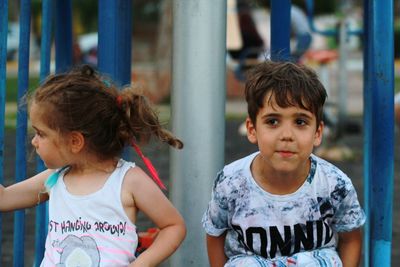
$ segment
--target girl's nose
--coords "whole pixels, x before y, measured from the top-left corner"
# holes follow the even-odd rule
[[[36,148],[37,141],[36,140],[36,135],[32,138],[31,142],[32,146],[34,146]]]

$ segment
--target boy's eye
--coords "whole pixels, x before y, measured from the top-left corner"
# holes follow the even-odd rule
[[[266,123],[271,126],[276,126],[278,124],[278,120],[273,118],[269,119],[268,120],[267,118]]]
[[[296,125],[302,126],[307,124],[307,121],[303,119],[296,119]]]

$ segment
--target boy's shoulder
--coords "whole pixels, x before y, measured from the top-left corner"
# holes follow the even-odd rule
[[[260,152],[255,152],[242,158],[236,160],[224,166],[223,171],[228,174],[234,173],[241,170],[245,170],[250,167],[250,165],[253,160],[259,153]]]
[[[318,166],[319,171],[324,173],[325,174],[333,174],[336,176],[343,176],[347,177],[347,175],[338,167],[332,163],[324,159],[319,157],[312,153],[310,157],[315,161],[317,166]]]
[[[321,184],[327,184],[336,190],[349,189],[353,187],[352,183],[351,178],[338,167],[332,163],[313,154],[311,156],[316,163],[316,177],[318,177],[316,182],[317,186]]]
[[[250,167],[251,163],[256,156],[259,152],[256,152],[249,155],[234,161],[224,166],[222,170],[217,174],[217,179],[216,177],[215,185],[223,183],[228,183],[230,184],[235,183],[247,178],[251,174]]]

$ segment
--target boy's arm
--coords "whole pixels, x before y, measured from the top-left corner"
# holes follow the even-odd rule
[[[207,248],[210,267],[223,267],[227,260],[227,256],[225,255],[224,248],[225,239],[226,233],[225,233],[220,236],[215,237],[207,234],[206,237]]]
[[[129,170],[125,177],[124,186],[129,189],[133,198],[135,207],[146,215],[160,230],[151,246],[144,251],[130,266],[150,267],[158,265],[176,251],[185,238],[186,233],[186,229],[184,221],[182,217],[176,208],[172,204],[158,187],[146,173],[138,167],[136,167]]]
[[[44,183],[47,178],[54,170],[46,170],[30,178],[20,182],[7,187],[0,186],[0,211],[12,211],[18,209],[27,208],[32,207],[48,199],[48,195],[45,191]]]
[[[360,229],[356,229],[349,232],[339,232],[339,238],[338,251],[344,267],[354,267],[359,266],[361,252],[362,242],[362,235]]]

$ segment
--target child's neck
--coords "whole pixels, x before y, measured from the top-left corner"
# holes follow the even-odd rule
[[[303,167],[297,170],[289,172],[282,172],[274,170],[265,165],[259,154],[254,160],[251,166],[251,172],[256,183],[262,188],[266,191],[272,194],[279,195],[283,195],[290,194],[295,192],[303,185],[309,174],[310,166],[311,165],[310,161],[305,162]]]
[[[117,164],[117,160],[115,159],[108,159],[104,160],[95,158],[85,158],[80,160],[75,163],[70,165],[70,169],[69,173],[73,172],[72,173],[80,175],[103,172],[104,173],[111,173],[115,168]]]
[[[78,164],[72,164],[67,172],[64,177],[64,182],[69,192],[74,195],[87,195],[96,192],[102,188],[110,176],[117,166],[117,160],[103,160],[101,161],[90,161],[82,162]]]

